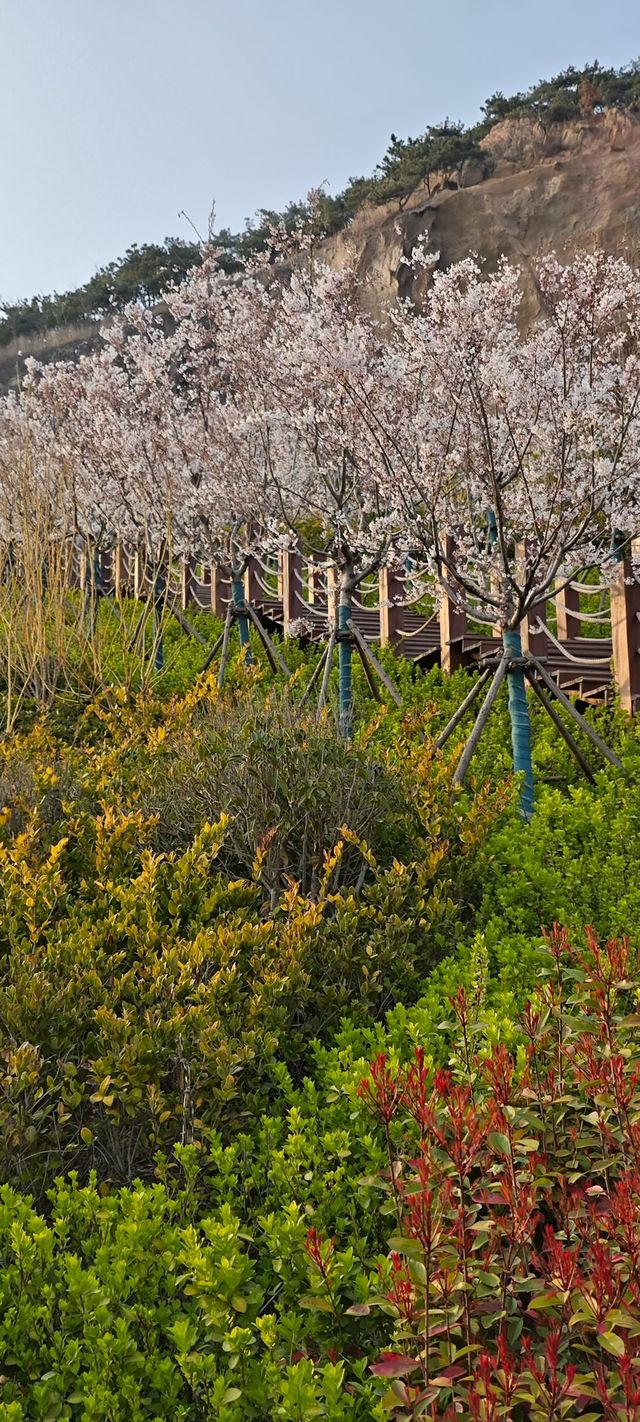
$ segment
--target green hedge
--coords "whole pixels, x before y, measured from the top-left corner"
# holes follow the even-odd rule
[[[515,1016],[543,961],[541,927],[557,919],[580,936],[591,921],[602,937],[628,930],[637,945],[640,782],[637,730],[613,712],[598,713],[599,724],[623,755],[624,771],[600,771],[594,788],[580,783],[555,730],[534,716],[540,795],[532,826],[519,823],[510,780],[506,708],[501,703],[474,765],[475,786],[451,798],[450,780],[456,745],[443,757],[433,748],[435,734],[466,687],[466,677],[416,676],[403,667],[403,710],[362,715],[354,747],[339,744],[330,717],[299,716],[255,675],[235,679],[222,697],[206,682],[182,697],[96,702],[79,717],[57,716],[6,742],[0,772],[0,1160],[1,1422],[31,1419],[204,1419],[383,1418],[369,1367],[386,1338],[384,1318],[358,1315],[386,1251],[389,1221],[378,1208],[385,1151],[356,1094],[370,1058],[385,1050],[391,1063],[409,1060],[417,1044],[441,1065],[451,1057],[451,996],[462,983],[471,996],[477,1045],[515,1041]],[[341,1296],[357,1310],[339,1322],[304,1302],[314,1284],[303,1242],[310,1225],[336,1244]],[[291,877],[303,807],[317,870],[301,890]],[[319,808],[312,799],[323,766],[327,769]],[[340,829],[346,803],[355,821]]]

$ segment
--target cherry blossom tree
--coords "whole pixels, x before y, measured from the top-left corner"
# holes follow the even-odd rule
[[[0,403],[0,537],[2,542],[3,618],[3,654],[7,659],[8,701],[19,694],[32,694],[45,703],[51,699],[66,669],[95,667],[97,604],[95,569],[100,567],[94,555],[104,539],[105,525],[86,459],[93,440],[92,426],[84,421],[87,370],[94,364],[69,362],[43,367],[31,362],[18,397],[12,394]],[[72,597],[80,551],[83,573],[83,599]]]
[[[11,416],[27,446],[34,478],[57,491],[58,524],[51,523],[48,537],[66,545],[67,557],[71,545],[84,548],[85,594],[91,625],[95,623],[100,585],[100,553],[114,546],[119,538],[134,540],[143,553],[152,591],[140,627],[153,607],[156,629],[153,652],[158,666],[162,663],[161,631],[164,573],[173,534],[173,515],[182,476],[182,458],[173,436],[171,390],[166,369],[166,344],[150,318],[135,310],[129,313],[126,325],[114,324],[106,331],[103,349],[79,360],[41,366],[32,364],[17,400],[5,402],[4,420]]]
[[[49,536],[63,541],[77,530],[75,475],[77,466],[76,431],[71,429],[71,415],[76,405],[81,384],[78,367],[69,362],[42,368],[34,361],[29,361],[19,396],[13,391],[0,404],[0,466],[1,534],[5,547],[22,541],[29,523],[28,499],[47,505]],[[26,486],[23,480],[26,468],[30,472]]]
[[[290,238],[280,257],[288,266],[288,279],[283,289],[270,288],[276,314],[272,331],[262,350],[262,409],[254,412],[262,433],[268,468],[268,481],[276,495],[276,509],[282,521],[297,537],[307,554],[338,570],[335,618],[318,672],[322,672],[321,700],[326,692],[334,649],[338,650],[341,730],[349,736],[352,723],[352,660],[354,647],[362,658],[371,685],[373,674],[381,676],[393,697],[399,698],[353,622],[354,597],[362,582],[391,556],[392,545],[388,503],[381,478],[384,453],[377,430],[378,390],[384,347],[375,325],[362,314],[359,285],[349,263],[337,272],[319,261],[313,238],[299,231]]]
[[[90,529],[83,525],[78,508],[89,506],[88,487],[82,484],[82,427],[75,418],[82,400],[83,374],[79,365],[71,362],[45,366],[30,361],[19,395],[11,394],[0,403],[0,530],[4,559],[26,580],[26,564],[30,566],[30,577],[38,579],[40,600],[52,581],[68,580],[71,566],[71,551],[90,536],[96,538],[96,517],[89,519]]]
[[[532,332],[521,331],[519,276],[505,261],[489,276],[471,258],[446,273],[435,273],[422,314],[401,306],[388,339],[362,311],[361,291],[350,264],[335,272],[320,261],[313,236],[273,234],[272,263],[231,276],[222,271],[214,250],[168,300],[166,314],[131,307],[108,325],[102,350],[75,363],[31,369],[19,397],[4,401],[0,417],[3,540],[9,546],[21,502],[10,491],[16,448],[27,441],[36,481],[56,501],[58,538],[81,537],[93,549],[123,537],[140,541],[150,559],[153,608],[158,611],[176,553],[216,561],[233,588],[222,643],[222,674],[234,616],[247,651],[250,621],[259,632],[274,664],[284,665],[245,597],[242,580],[250,556],[294,540],[338,571],[336,616],[319,667],[325,697],[334,651],[338,649],[341,728],[352,730],[352,650],[395,691],[353,623],[354,598],[364,579],[385,563],[418,553],[433,583],[474,617],[500,629],[502,647],[484,703],[456,773],[461,780],[502,681],[508,683],[515,769],[524,774],[523,813],[529,817],[534,801],[526,678],[550,681],[543,666],[522,645],[521,628],[550,590],[597,565],[610,564],[625,541],[638,533],[640,433],[640,277],[624,260],[595,253],[565,266],[549,256],[536,271],[543,316]],[[433,259],[418,253],[413,263],[429,266]],[[566,709],[586,725],[565,697]]]
[[[404,308],[397,316],[386,369],[388,463],[383,492],[393,501],[406,544],[420,547],[440,588],[470,614],[499,628],[504,649],[457,775],[462,777],[504,676],[508,683],[515,770],[523,773],[522,813],[529,818],[533,807],[533,774],[525,673],[545,670],[522,650],[521,625],[554,586],[571,581],[579,572],[611,561],[613,543],[638,531],[640,507],[640,276],[623,259],[584,253],[565,267],[552,255],[541,262],[536,273],[544,316],[529,335],[520,330],[519,272],[504,262],[489,276],[473,258],[434,276],[423,315]]]
[[[214,562],[230,585],[232,594],[222,638],[223,655],[220,673],[223,677],[231,619],[236,619],[245,656],[250,661],[249,627],[252,623],[265,647],[269,661],[288,675],[288,669],[245,594],[242,577],[251,558],[276,545],[282,533],[280,512],[269,470],[270,457],[260,413],[264,407],[265,352],[277,309],[266,284],[249,265],[240,280],[227,274],[219,264],[219,253],[212,248],[186,281],[166,298],[172,330],[165,344],[173,391],[174,425],[182,453],[183,490],[175,515],[181,538],[191,553]]]

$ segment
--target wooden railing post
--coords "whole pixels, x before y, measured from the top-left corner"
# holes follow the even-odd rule
[[[449,676],[462,665],[463,659],[461,641],[466,629],[466,617],[464,611],[457,607],[453,600],[445,589],[441,589],[441,596],[439,610],[440,643],[441,649],[441,668]]]
[[[520,628],[523,651],[529,651],[534,657],[544,657],[549,645],[548,639],[544,630],[536,626],[537,619],[546,622],[547,608],[546,599],[533,605],[523,619]]]
[[[404,583],[395,570],[383,566],[379,571],[380,635],[380,646],[393,645],[400,637],[403,608],[398,604],[404,590]]]
[[[187,610],[192,600],[193,592],[193,571],[194,573],[193,560],[190,558],[182,558],[180,566],[180,589],[181,607],[183,611]]]
[[[138,542],[135,550],[134,557],[134,570],[133,587],[134,597],[139,600],[143,597],[146,591],[147,581],[146,552]]]
[[[212,580],[211,565],[202,562],[202,571],[201,586],[203,590],[201,594],[201,606],[203,610],[212,611]]]
[[[303,608],[300,585],[300,579],[302,563],[300,554],[296,549],[286,548],[281,550],[279,561],[278,577],[283,610],[283,629],[285,638],[291,635],[291,626],[301,615]]]
[[[501,585],[499,575],[494,572],[490,578],[490,589],[492,594],[499,596]],[[491,636],[501,638],[502,634],[501,628],[498,621],[492,621],[490,627]],[[495,617],[495,608],[492,613]]]
[[[329,626],[335,626],[337,619],[338,597],[338,575],[337,568],[332,564],[326,570],[326,581],[327,611]]]
[[[558,640],[566,642],[578,637],[580,633],[580,620],[571,614],[580,611],[580,592],[574,587],[567,585],[559,589],[555,595]]]
[[[616,690],[622,709],[632,715],[640,709],[640,585],[634,576],[631,561],[626,559],[615,567],[611,585],[611,618],[614,674]]]
[[[114,591],[116,599],[120,600],[124,596],[126,589],[126,575],[124,561],[124,551],[122,543],[119,539],[114,547],[114,561],[113,565],[114,583]]]
[[[208,570],[211,589],[211,609],[215,616],[224,618],[226,611],[226,604],[223,596],[224,590],[224,580],[220,569],[217,564],[212,564]]]
[[[251,557],[248,562],[244,575],[244,589],[247,602],[252,606],[259,602],[262,591],[258,580],[259,576],[259,566],[255,557]]]
[[[109,596],[113,594],[115,586],[115,549],[109,549],[105,550],[101,550],[98,556],[99,584],[99,591],[104,595]]]
[[[66,548],[66,572],[65,574],[68,586],[75,589],[81,587],[80,566],[80,557],[76,540],[69,539],[67,543]],[[8,557],[11,559],[11,552]]]
[[[322,601],[326,586],[323,570],[319,567],[312,556],[307,563],[307,589],[308,601],[311,606],[316,605]]]
[[[78,585],[82,590],[86,589],[88,578],[88,573],[89,563],[86,545],[83,544],[80,554],[79,561],[79,572]]]

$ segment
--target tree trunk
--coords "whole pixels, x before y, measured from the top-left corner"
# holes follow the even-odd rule
[[[349,634],[348,623],[352,614],[353,579],[350,571],[342,575],[338,616],[338,631],[347,635],[338,643],[339,688],[339,727],[341,735],[346,739],[350,739],[353,733],[352,644]]]
[[[520,812],[524,820],[529,821],[532,817],[534,805],[534,786],[531,741],[531,730],[530,713],[525,686],[524,667],[521,665],[508,668],[508,693],[514,767],[515,773],[524,773],[524,781],[520,794]],[[503,644],[506,652],[515,658],[522,658],[521,634],[518,629],[503,632]]]
[[[237,616],[240,645],[244,655],[246,664],[251,664],[252,660],[250,645],[249,620],[246,611],[239,610]],[[239,609],[245,609],[245,594],[242,577],[235,576],[232,580],[232,593],[234,608]]]
[[[153,616],[154,656],[154,671],[163,671],[165,662],[164,649],[164,639],[162,633],[162,628],[164,612],[164,601],[166,589],[166,582],[163,571],[159,569],[156,573],[153,583],[153,601],[154,605]]]

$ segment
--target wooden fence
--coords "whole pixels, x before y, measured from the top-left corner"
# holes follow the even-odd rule
[[[603,703],[617,695],[623,708],[632,715],[640,709],[640,587],[629,561],[619,563],[612,583],[573,582],[533,609],[521,630],[524,644],[542,661],[557,684],[584,703]],[[354,603],[353,619],[366,641],[392,646],[396,653],[424,667],[438,663],[447,673],[479,662],[497,652],[499,640],[490,623],[471,622],[447,596],[436,611],[429,611],[418,579],[384,568],[376,581],[363,584]],[[323,640],[336,612],[337,576],[334,570],[304,559],[296,550],[283,550],[277,559],[252,559],[245,573],[245,595],[271,629],[313,640]],[[191,606],[223,617],[232,591],[218,568],[184,559],[172,576],[170,593],[185,614]],[[141,553],[120,545],[100,555],[98,575],[101,593],[146,598],[152,588],[150,572]],[[74,582],[84,584],[83,554],[77,555]]]

